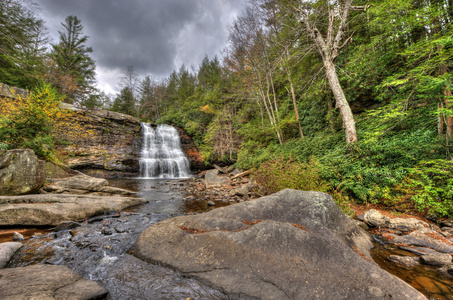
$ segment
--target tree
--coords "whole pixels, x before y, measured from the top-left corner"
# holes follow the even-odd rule
[[[63,24],[64,31],[59,31],[60,36],[60,40],[58,44],[52,44],[52,51],[51,56],[55,62],[57,67],[63,74],[72,78],[77,88],[73,93],[67,94],[69,101],[82,101],[84,97],[86,97],[94,90],[95,74],[95,62],[90,58],[89,54],[93,51],[91,47],[87,47],[86,44],[89,36],[83,35],[83,27],[80,20],[75,16],[67,16]],[[63,89],[58,86],[59,90]]]
[[[145,118],[149,118],[156,119],[160,117],[160,99],[158,91],[158,84],[155,78],[148,75],[140,82],[138,87],[139,101],[139,116]]]
[[[292,13],[296,13],[300,21],[302,27],[300,28],[311,40],[322,59],[327,79],[336,101],[336,106],[339,110],[343,120],[343,126],[345,131],[347,144],[357,142],[357,135],[354,117],[341,85],[337,74],[335,61],[343,47],[351,40],[352,36],[346,37],[349,15],[351,10],[360,9],[366,9],[366,7],[356,7],[352,6],[353,0],[347,0],[343,1],[337,0],[332,1],[324,0],[313,1],[299,0],[279,0],[283,9],[290,8]]]
[[[113,105],[112,110],[118,112],[134,116],[138,116],[136,115],[135,98],[131,89],[130,88],[130,87],[125,86],[120,92],[115,99]]]
[[[25,7],[26,3],[14,0],[4,0],[0,2],[0,82],[19,87],[26,88],[32,88],[38,86],[41,80],[39,78],[43,71],[43,63],[45,54],[47,50],[46,45],[48,41],[47,29],[45,28],[43,20],[38,19],[35,14],[33,7]]]

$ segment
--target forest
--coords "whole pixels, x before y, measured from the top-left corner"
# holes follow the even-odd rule
[[[62,101],[88,107],[97,107],[133,115],[145,122],[176,125],[186,130],[201,150],[206,163],[231,164],[243,169],[253,169],[254,179],[271,193],[286,188],[323,191],[331,194],[345,211],[349,203],[378,205],[400,212],[412,211],[434,219],[453,215],[453,167],[451,150],[453,134],[452,85],[451,69],[453,65],[453,0],[251,0],[229,29],[229,45],[217,56],[204,58],[199,66],[181,66],[163,80],[150,74],[142,78],[135,73],[134,66],[125,66],[118,94],[108,95],[96,89],[94,61],[90,58],[91,48],[86,46],[87,38],[80,20],[75,16],[68,16],[63,22],[58,43],[49,43],[45,20],[40,19],[35,11],[14,0],[4,0],[0,4],[0,82],[33,91],[32,100],[1,106],[0,111],[0,150],[26,146],[40,150],[42,157],[52,157],[52,145],[57,142],[52,135],[53,118],[60,113],[55,108],[55,103]]]

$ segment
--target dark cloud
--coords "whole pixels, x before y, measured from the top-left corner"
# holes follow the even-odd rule
[[[152,74],[158,77],[166,76],[172,71],[184,63],[188,68],[192,65],[197,66],[206,54],[211,57],[217,54],[226,46],[227,38],[227,25],[232,22],[244,5],[245,0],[76,0],[34,0],[41,8],[42,17],[46,22],[55,41],[58,41],[58,30],[62,30],[61,24],[67,15],[75,15],[81,20],[85,34],[90,36],[88,43],[93,49],[93,58],[97,63],[98,80],[101,86],[109,85],[115,87],[121,70],[132,64],[139,75]]]

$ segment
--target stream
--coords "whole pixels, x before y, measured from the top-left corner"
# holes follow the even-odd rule
[[[150,179],[109,179],[110,185],[140,192],[139,196],[149,200],[148,204],[129,208],[117,214],[94,217],[84,221],[80,227],[55,233],[52,228],[12,228],[0,230],[0,242],[11,241],[13,232],[19,230],[26,238],[24,245],[16,254],[7,266],[11,268],[43,263],[50,264],[66,265],[87,279],[95,280],[109,291],[109,299],[229,299],[228,296],[193,279],[187,278],[177,271],[144,262],[131,255],[128,250],[142,231],[151,225],[168,218],[185,214],[199,213],[206,210],[206,206],[182,200],[186,180]],[[409,270],[397,267],[387,261],[386,257],[392,254],[401,254],[401,250],[377,243],[372,253],[373,259],[384,269],[406,281],[431,299],[453,299],[453,281],[438,273],[428,266],[422,266]]]
[[[149,200],[148,204],[130,208],[118,214],[94,217],[83,222],[81,226],[71,230],[56,232],[30,228],[21,231],[26,237],[34,234],[33,238],[28,238],[7,266],[11,268],[44,263],[51,264],[66,265],[87,279],[95,280],[109,291],[108,299],[229,299],[226,295],[218,291],[203,285],[194,279],[186,278],[176,271],[144,262],[127,253],[130,247],[142,231],[151,225],[168,218],[198,211],[198,208],[184,205],[183,197],[178,186],[185,184],[178,180],[147,180],[125,179],[109,179],[110,184],[117,187],[140,191],[139,196]],[[0,236],[3,241],[11,240],[13,229],[7,229]]]

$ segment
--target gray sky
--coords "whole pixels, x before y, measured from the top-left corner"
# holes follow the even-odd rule
[[[87,45],[93,48],[92,58],[96,61],[98,87],[110,94],[116,90],[122,70],[128,66],[133,65],[137,74],[141,76],[151,74],[158,78],[166,77],[174,70],[179,68],[183,63],[189,68],[193,65],[197,68],[206,54],[211,58],[215,55],[220,55],[220,51],[227,45],[228,27],[244,7],[246,0],[33,0],[39,5],[41,16],[45,21],[54,42],[58,42],[58,30],[63,30],[61,24],[67,15],[77,15],[84,27],[84,34],[89,36]]]

